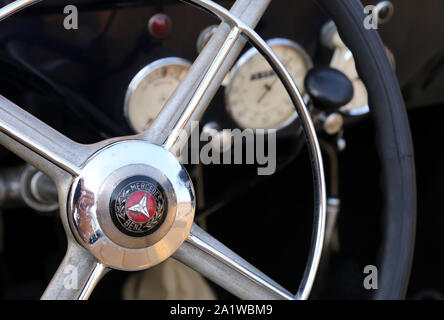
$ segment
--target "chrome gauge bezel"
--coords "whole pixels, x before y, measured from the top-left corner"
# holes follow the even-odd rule
[[[192,66],[191,62],[183,58],[177,57],[166,57],[154,61],[150,63],[141,69],[132,79],[128,87],[125,95],[124,104],[124,115],[127,122],[131,129],[136,133],[140,133],[134,126],[131,121],[129,113],[130,105],[131,100],[135,92],[139,86],[144,80],[147,77],[153,72],[157,71],[158,69],[170,66],[179,66],[189,68]]]
[[[252,47],[241,56],[231,70],[229,74],[229,82],[225,88],[225,106],[226,110],[230,117],[236,124],[240,128],[244,129],[248,129],[239,123],[234,116],[232,112],[231,107],[229,100],[229,95],[230,97],[233,82],[241,68],[251,59],[258,54],[261,54],[255,49],[257,48]],[[292,40],[284,38],[273,38],[266,41],[269,47],[282,46],[288,47],[297,51],[300,55],[305,63],[308,71],[313,67],[313,63],[311,58],[307,51],[298,43]],[[274,130],[279,131],[287,127],[295,121],[298,117],[297,111],[295,109],[294,112],[288,119],[283,122],[278,126],[274,128],[265,129],[265,133],[269,130]],[[303,94],[304,99],[307,104],[310,97],[306,94]]]

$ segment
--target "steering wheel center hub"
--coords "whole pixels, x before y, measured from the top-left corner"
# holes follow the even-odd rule
[[[164,148],[141,141],[130,140],[113,144],[99,151],[84,166],[80,175],[75,181],[69,199],[69,218],[75,237],[87,249],[101,262],[107,266],[123,270],[141,270],[162,262],[176,251],[189,234],[194,216],[195,206],[194,193],[191,181],[186,171],[176,158]]]

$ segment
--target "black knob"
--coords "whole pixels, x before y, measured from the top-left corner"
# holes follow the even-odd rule
[[[353,97],[354,91],[352,83],[346,75],[339,70],[328,67],[315,67],[309,71],[305,78],[304,82],[306,90],[310,96],[315,107],[321,110],[335,110],[349,103]]]

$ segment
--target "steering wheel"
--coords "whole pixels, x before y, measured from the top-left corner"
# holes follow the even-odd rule
[[[326,187],[321,152],[315,130],[303,99],[290,75],[274,53],[253,29],[259,21],[271,0],[237,0],[230,11],[209,0],[183,0],[220,18],[222,22],[191,68],[187,75],[149,129],[142,134],[116,138],[89,145],[76,143],[40,121],[0,95],[0,143],[26,161],[52,178],[57,186],[61,218],[66,232],[68,243],[66,255],[43,295],[42,299],[87,299],[103,275],[110,269],[134,271],[147,269],[173,257],[191,267],[238,297],[246,299],[307,299],[314,282],[322,252],[326,214]],[[196,202],[191,179],[176,156],[186,143],[186,138],[192,129],[192,122],[199,120],[245,44],[247,39],[268,61],[284,84],[296,108],[306,139],[313,170],[315,205],[312,244],[305,272],[297,294],[291,293],[244,260],[193,223]],[[383,228],[384,236],[379,268],[380,279],[375,298],[399,299],[404,296],[408,281],[414,243],[416,207],[413,154],[408,121],[398,85],[377,32],[364,29],[364,10],[358,0],[316,1],[335,22],[342,38],[354,54],[358,71],[368,90],[373,120],[377,131],[376,139],[381,161],[385,203]],[[148,222],[139,224],[127,219],[125,212],[128,205],[139,206],[141,211],[151,209],[154,213]],[[0,21],[12,14],[41,0],[18,0],[0,9]],[[77,277],[76,286],[66,282],[70,270],[75,270]]]

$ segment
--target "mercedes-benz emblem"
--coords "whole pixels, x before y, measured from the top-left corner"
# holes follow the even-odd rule
[[[120,231],[128,235],[136,237],[142,237],[150,234],[157,230],[164,221],[167,211],[167,203],[165,194],[163,189],[157,182],[150,178],[145,176],[135,176],[126,179],[117,186],[112,195],[110,201],[110,212],[113,222]]]

